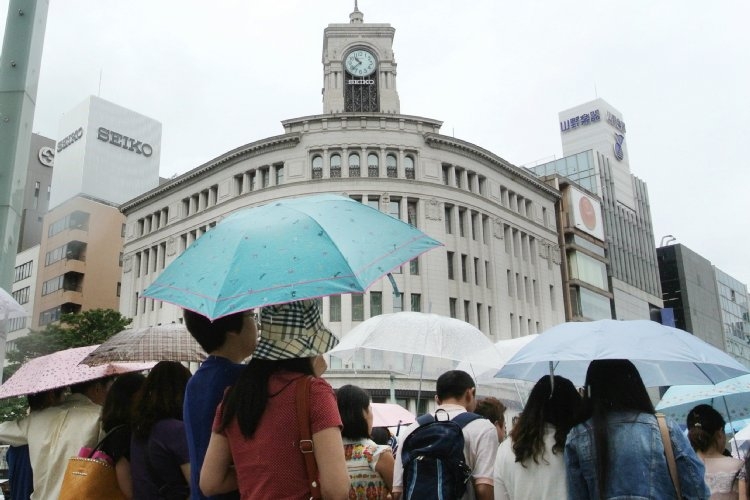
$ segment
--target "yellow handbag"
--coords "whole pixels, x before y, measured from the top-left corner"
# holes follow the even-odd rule
[[[90,457],[103,455],[99,450],[102,445],[108,437],[118,430],[125,427],[121,425],[114,428],[101,439],[93,449],[83,448],[80,453],[84,456],[70,457],[64,475],[59,500],[125,500],[125,496],[120,489],[117,479],[115,469],[111,464],[104,460]]]

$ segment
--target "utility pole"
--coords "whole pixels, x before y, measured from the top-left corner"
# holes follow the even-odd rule
[[[30,145],[46,23],[49,4],[48,0],[10,0],[0,61],[0,286],[10,293],[12,283],[19,237]],[[4,338],[0,346],[0,364],[4,359]]]

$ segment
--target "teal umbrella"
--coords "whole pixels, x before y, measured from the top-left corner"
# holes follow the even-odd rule
[[[213,319],[252,308],[335,294],[362,293],[372,284],[391,270],[442,244],[414,227],[355,200],[337,195],[324,194],[275,201],[266,205],[238,210],[226,218],[198,239],[167,267],[157,279],[143,292],[144,296],[178,305]]]

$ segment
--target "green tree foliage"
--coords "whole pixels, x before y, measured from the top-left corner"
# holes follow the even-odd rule
[[[94,309],[78,313],[63,314],[59,322],[49,324],[43,330],[31,332],[28,336],[20,338],[15,341],[16,350],[7,353],[8,366],[4,369],[3,380],[7,380],[23,363],[30,359],[69,348],[99,344],[126,328],[130,324],[131,319],[123,316],[117,311],[109,309]],[[17,418],[26,414],[26,397],[0,400],[0,421],[4,421]]]

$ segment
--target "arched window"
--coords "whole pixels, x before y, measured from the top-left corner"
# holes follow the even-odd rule
[[[393,154],[388,154],[386,157],[386,169],[387,177],[392,178],[397,178],[398,174],[397,167],[397,157]]]
[[[312,179],[321,179],[323,176],[323,160],[321,155],[315,155],[312,160]]]
[[[360,157],[358,153],[351,153],[349,156],[349,177],[360,177]]]
[[[414,160],[412,156],[404,156],[404,161],[405,177],[408,179],[415,179],[415,173]]]
[[[378,155],[374,153],[370,153],[368,156],[368,177],[379,177],[379,162]]]
[[[330,178],[341,178],[341,158],[340,154],[333,154],[330,158]]]

